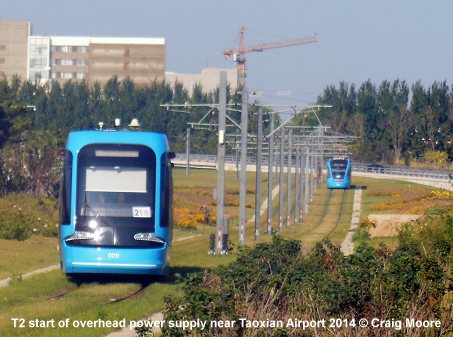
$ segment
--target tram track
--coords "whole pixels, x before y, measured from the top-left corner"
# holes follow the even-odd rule
[[[27,301],[31,300],[35,306],[45,308],[50,306],[53,308],[63,308],[67,306],[73,306],[81,297],[85,301],[90,302],[87,298],[91,298],[91,305],[97,305],[114,308],[123,304],[127,306],[135,302],[148,295],[150,287],[154,286],[158,283],[167,283],[159,276],[110,275],[96,275],[84,274],[74,279],[68,278],[58,273],[54,277],[45,273],[59,268],[59,265],[40,269],[38,272],[33,272],[30,276],[39,275],[40,278],[47,278],[51,280],[52,286],[43,285],[39,292],[37,289],[28,295]],[[172,242],[185,242],[200,237],[201,233],[192,235],[175,238]],[[4,287],[6,288],[11,283],[7,280]],[[38,285],[41,281],[37,278],[34,283]],[[17,282],[17,286],[21,286],[21,282]],[[59,286],[52,285],[59,283]],[[0,335],[3,335],[1,328]],[[0,321],[2,316],[0,313]]]
[[[48,300],[53,301],[60,300],[64,298],[65,298],[66,295],[72,291],[67,291],[69,292],[60,293],[49,298]]]
[[[149,285],[149,283],[145,284],[141,284],[140,288],[138,290],[127,295],[116,299],[112,299],[108,302],[105,304],[113,304],[118,303],[131,299],[133,299],[139,296],[144,293],[144,292],[147,288]]]
[[[133,299],[141,295],[147,288],[150,284],[152,282],[146,283],[141,283],[139,289],[135,291],[130,292],[127,294],[123,296],[117,298],[113,298],[106,301],[105,304],[112,304],[122,302],[131,299]],[[78,287],[69,290],[64,292],[60,292],[47,298],[47,300],[52,301],[56,301],[64,299],[67,295],[78,289]]]
[[[334,226],[329,232],[326,236],[327,239],[337,228],[340,222],[344,209],[345,201],[346,197],[346,189],[343,189],[342,192],[341,202],[340,205],[340,209]]]
[[[333,192],[332,188],[331,190],[330,188],[329,191],[327,199],[324,205],[322,214],[319,221],[318,226],[322,225],[322,224],[324,221],[326,215],[329,208],[330,203],[332,198]]]
[[[337,229],[341,221],[341,219],[345,211],[345,208],[347,191],[343,189],[339,191],[331,189],[329,189],[324,201],[322,205],[320,205],[320,209],[322,209],[318,216],[318,220],[316,220],[316,225],[311,227],[304,236],[309,236],[313,238],[316,238],[315,241],[321,241],[322,239],[329,238]],[[339,193],[341,191],[341,198]]]
[[[105,304],[113,304],[122,302],[130,299],[134,299],[144,293],[147,288],[152,282],[144,282],[140,283],[140,287],[137,291],[130,292],[126,295],[117,298],[113,298],[105,302]],[[67,295],[80,288],[77,286],[66,291],[58,293],[47,298],[48,301],[56,301],[64,299]],[[173,240],[173,242],[178,242],[192,239],[200,236],[200,234],[195,235],[186,236]],[[80,284],[81,283],[96,281],[96,279],[91,279],[87,278],[86,280],[81,280]],[[109,282],[105,280],[101,280],[101,283]],[[139,283],[135,282],[132,280],[133,283]]]

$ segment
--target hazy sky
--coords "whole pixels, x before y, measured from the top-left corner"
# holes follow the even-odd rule
[[[392,80],[399,78],[411,84],[418,80],[428,86],[435,80],[441,81],[446,80],[450,86],[453,81],[453,0],[232,0],[226,1],[204,0],[158,0],[118,0],[21,0],[5,1],[0,4],[0,20],[31,20],[33,35],[101,36],[112,37],[162,37],[166,39],[167,50],[167,71],[190,73],[200,72],[203,67],[234,67],[233,61],[223,59],[223,49],[237,48],[239,42],[238,31],[241,26],[247,27],[246,44],[250,45],[309,36],[318,33],[318,43],[247,54],[248,79],[247,84],[249,90],[264,93],[260,100],[265,103],[306,104],[312,103],[327,85],[344,81],[358,85],[369,78],[378,85],[384,79]],[[291,96],[276,97],[278,91],[291,91]]]

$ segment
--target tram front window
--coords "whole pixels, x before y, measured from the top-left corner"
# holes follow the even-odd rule
[[[72,244],[83,245],[137,247],[150,245],[150,243],[133,239],[137,233],[154,233],[154,225],[156,166],[156,158],[154,152],[146,146],[130,145],[105,144],[103,145],[90,145],[83,148],[78,155],[77,210],[76,231],[83,233],[87,239],[82,238],[73,240]]]
[[[332,160],[331,164],[332,174],[333,178],[340,179],[344,178],[345,173],[347,165],[347,160],[343,160],[337,159],[336,160]]]

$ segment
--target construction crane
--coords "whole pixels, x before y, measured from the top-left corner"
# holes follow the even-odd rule
[[[238,88],[243,88],[245,84],[246,72],[246,65],[245,67],[246,59],[245,54],[249,52],[261,52],[265,50],[270,49],[280,48],[294,46],[304,44],[317,43],[316,34],[310,37],[290,40],[272,43],[265,43],[257,45],[251,46],[245,46],[245,27],[241,27],[239,33],[240,37],[239,44],[239,49],[234,49],[224,50],[223,55],[228,59],[232,57],[234,62],[237,63]]]

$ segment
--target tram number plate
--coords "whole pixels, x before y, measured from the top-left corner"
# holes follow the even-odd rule
[[[133,217],[142,218],[150,218],[151,216],[151,211],[150,207],[133,207]]]
[[[118,253],[108,253],[107,255],[109,259],[116,259],[120,258],[120,254]]]

